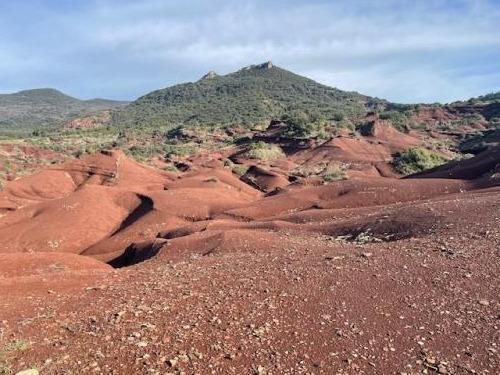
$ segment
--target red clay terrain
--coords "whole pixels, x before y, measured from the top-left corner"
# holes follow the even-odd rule
[[[60,163],[69,157],[56,152],[39,148],[28,144],[28,143],[20,141],[11,142],[3,140],[0,144],[0,188],[3,188],[8,181],[12,181],[18,178],[31,174],[35,171],[46,168],[49,164]]]
[[[500,271],[500,148],[492,148],[469,159],[401,179],[389,166],[392,153],[422,143],[418,135],[400,133],[375,119],[358,138],[340,136],[327,143],[297,148],[280,142],[287,158],[264,163],[249,160],[240,149],[230,151],[232,160],[252,167],[240,178],[223,165],[228,154],[206,155],[190,161],[184,172],[172,173],[144,166],[127,158],[121,151],[111,151],[53,166],[31,176],[7,183],[0,197],[0,375],[36,368],[42,374],[490,374],[500,374],[499,293]],[[349,164],[348,179],[324,183],[311,178],[292,178],[291,171],[299,167],[315,168],[327,159]],[[279,125],[265,134],[261,137],[276,137]],[[444,115],[430,111],[428,117]]]

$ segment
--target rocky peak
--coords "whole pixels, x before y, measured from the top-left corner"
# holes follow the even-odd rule
[[[266,62],[258,65],[255,67],[258,69],[270,69],[274,67],[273,63],[270,60]]]
[[[274,66],[271,60],[266,62],[261,64],[253,65],[248,66],[240,70],[265,70],[273,68]]]
[[[218,76],[216,72],[214,71],[209,71],[208,73],[201,77],[200,81],[210,79],[216,78]]]

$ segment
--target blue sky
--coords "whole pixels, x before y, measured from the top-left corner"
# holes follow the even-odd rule
[[[244,66],[269,60],[282,67],[329,85],[399,102],[449,102],[500,90],[500,0],[346,1],[320,0],[233,0],[146,0],[138,1],[116,0],[1,0],[0,5],[0,93],[38,87],[53,87],[80,98],[103,97],[118,99],[133,99],[150,91],[184,81],[194,81],[211,69],[223,74]]]

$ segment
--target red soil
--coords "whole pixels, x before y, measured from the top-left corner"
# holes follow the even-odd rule
[[[334,162],[344,164],[347,168],[347,175],[351,177],[397,177],[390,164],[395,153],[422,144],[423,140],[419,136],[412,134],[405,134],[398,131],[389,124],[375,118],[363,128],[361,137],[350,134],[340,135],[327,142],[321,144],[315,147],[309,147],[299,150],[291,155],[291,160],[300,165],[311,168],[321,163],[328,164]]]
[[[381,165],[394,150],[419,141],[411,136],[395,144],[393,132],[377,125],[371,134],[358,139],[339,138],[310,150],[297,151],[292,157],[296,164],[333,158],[372,166],[379,172],[319,186],[288,183],[285,170],[291,166],[284,161],[252,168],[246,176],[253,179],[249,185],[211,158],[195,161],[190,171],[176,175],[139,165],[114,151],[63,164],[9,184],[0,195],[0,353],[0,365],[15,371],[36,367],[43,373],[145,373],[338,374],[439,373],[499,373],[498,334],[500,263],[500,181],[496,175],[500,156],[497,149],[454,165],[406,179],[380,178],[385,173]],[[27,343],[25,350],[3,349],[20,340]]]

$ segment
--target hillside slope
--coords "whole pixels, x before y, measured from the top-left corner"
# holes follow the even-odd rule
[[[57,90],[48,88],[26,90],[11,94],[0,94],[0,128],[18,130],[52,126],[58,125],[75,117],[103,110],[109,110],[122,106],[127,103],[123,102],[101,99],[81,100],[67,95]]]
[[[114,123],[118,125],[139,126],[153,125],[157,126],[187,124],[192,125],[253,125],[275,119],[292,110],[298,110],[318,113],[327,118],[334,118],[345,114],[351,116],[361,115],[370,110],[385,106],[387,102],[352,92],[347,92],[326,86],[268,63],[250,66],[228,75],[220,76],[212,72],[193,83],[185,83],[154,91],[134,101],[121,111],[115,112]]]

